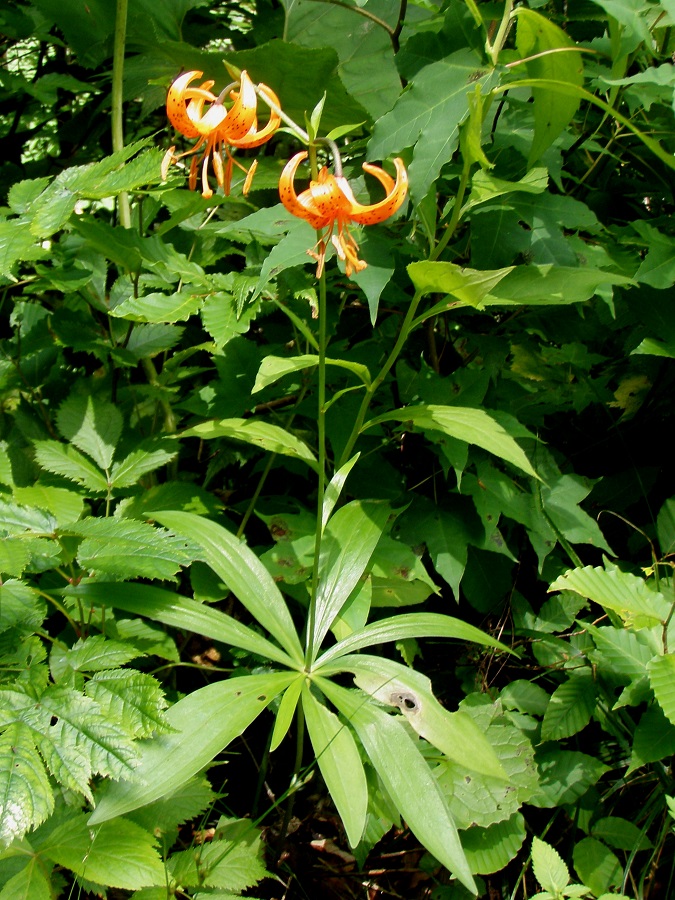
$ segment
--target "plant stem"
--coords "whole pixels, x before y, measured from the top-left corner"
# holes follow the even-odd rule
[[[124,147],[123,114],[123,80],[128,0],[117,0],[113,56],[111,108],[112,146],[114,152],[121,151]],[[121,191],[118,196],[118,215],[120,224],[125,228],[131,228],[131,217],[129,199],[127,191]]]
[[[280,856],[284,840],[285,840],[293,813],[296,791],[292,789],[299,776],[302,764],[303,748],[304,750],[305,726],[304,711],[301,703],[299,703],[296,709],[296,721],[297,725],[296,744],[296,750],[291,785],[291,792],[288,797],[283,820],[277,844],[278,852]]]
[[[395,363],[407,339],[418,307],[423,295],[420,291],[416,291],[402,324],[395,344],[377,376],[367,389],[356,417],[354,426],[336,468],[341,468],[351,456],[353,448],[360,433],[368,410],[373,397]]]

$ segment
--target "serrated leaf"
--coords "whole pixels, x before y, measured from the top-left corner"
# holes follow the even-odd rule
[[[183,885],[221,888],[238,893],[251,887],[268,874],[262,864],[260,834],[250,820],[221,820],[218,824],[212,839],[200,847],[173,854],[169,864],[169,869],[174,878]]]
[[[180,321],[185,321],[200,310],[204,301],[204,295],[186,292],[167,294],[155,292],[137,298],[131,297],[110,309],[110,315],[136,322],[149,323],[167,323],[171,324]]]
[[[148,674],[131,670],[117,670],[96,673],[86,684],[85,693],[97,702],[106,715],[112,720],[120,723],[136,738],[148,737],[154,732],[160,733],[170,730],[163,711],[167,705],[158,682]]]
[[[19,578],[27,567],[31,558],[30,550],[26,542],[19,537],[15,537],[3,536],[0,545],[0,572],[7,576]],[[0,631],[5,628],[3,621],[5,617],[1,605],[2,601],[0,596]]]
[[[569,882],[569,872],[564,862],[556,850],[548,844],[535,836],[532,842],[531,855],[534,874],[542,888],[555,894],[562,892]]]
[[[44,766],[35,748],[33,737],[29,728],[21,722],[13,722],[0,735],[0,844],[7,846],[16,838],[21,838],[28,830],[37,826],[50,815],[54,807],[54,798]]]
[[[141,655],[137,649],[131,645],[108,639],[102,635],[93,635],[83,639],[79,639],[65,652],[64,657],[70,668],[76,671],[94,672],[118,667]]]
[[[122,415],[116,406],[90,394],[72,395],[60,405],[56,418],[58,429],[64,438],[90,457],[103,471],[110,468],[117,443],[120,437],[123,423]]]
[[[14,496],[17,502],[25,506],[47,510],[55,519],[57,526],[63,526],[79,519],[84,508],[84,499],[80,493],[64,488],[38,483],[31,486],[14,488]]]
[[[309,735],[316,759],[327,787],[341,817],[351,846],[356,847],[361,840],[365,826],[368,803],[368,791],[365,773],[358,749],[349,728],[313,696],[306,685],[303,691],[303,707]]]
[[[569,678],[554,691],[547,706],[542,723],[541,734],[542,741],[563,739],[579,732],[588,724],[595,708],[596,698],[596,690],[593,674],[589,668],[571,674]]]
[[[210,422],[205,422],[184,431],[179,437],[196,437],[205,440],[225,437],[253,445],[267,452],[276,453],[302,460],[316,471],[317,463],[314,455],[307,445],[294,435],[283,428],[255,418],[243,419],[239,417]]]
[[[178,452],[177,447],[171,445],[171,441],[148,443],[147,448],[138,448],[122,459],[113,464],[110,474],[111,486],[115,488],[129,487],[137,483],[142,476],[154,471],[174,459]]]
[[[651,687],[660,706],[671,723],[675,725],[675,654],[670,653],[663,656],[655,656],[647,665]]]
[[[48,471],[63,476],[92,491],[105,493],[108,489],[108,483],[104,474],[82,454],[72,446],[49,440],[34,441],[37,462]]]
[[[156,848],[154,835],[130,821],[121,818],[103,824],[94,831],[88,827],[86,814],[77,813],[55,828],[48,837],[46,845],[42,849],[42,853],[58,865],[66,867],[79,876],[95,883],[127,890],[136,890],[148,885],[160,884],[165,878],[165,870]]]
[[[6,579],[0,583],[0,633],[17,625],[33,630],[39,628],[46,614],[46,608],[45,603],[36,589],[22,582],[11,579]],[[2,555],[2,548],[8,542],[5,538],[0,546],[0,559]]]
[[[418,840],[472,892],[478,893],[453,820],[449,812],[445,798],[439,789],[428,765],[420,753],[416,742],[411,738],[399,719],[390,716],[355,694],[323,678],[316,678],[317,685],[348,720],[357,733],[388,794]]]
[[[166,531],[138,521],[129,519],[108,519],[87,518],[70,527],[69,532],[84,538],[78,549],[77,556],[79,563],[83,568],[123,578],[143,577],[165,579],[171,579],[182,565],[188,565],[194,558],[189,542]]]
[[[388,421],[410,422],[422,429],[438,431],[471,444],[475,444],[518,467],[533,477],[538,477],[524,452],[516,442],[498,422],[482,409],[434,405],[419,405],[391,411],[366,422],[363,429]]]
[[[649,763],[665,759],[675,754],[675,728],[666,717],[659,705],[653,704],[642,714],[634,734],[630,765],[627,774]]]
[[[598,567],[587,566],[568,571],[560,577],[550,586],[549,590],[572,590],[608,609],[618,613],[626,624],[639,628],[651,627],[665,621],[668,616],[670,608],[662,594],[651,591],[643,579],[630,573],[624,572],[616,567],[605,569]]]
[[[644,832],[631,822],[621,817],[615,816],[609,816],[596,820],[591,827],[591,834],[605,843],[617,849],[628,851],[649,849],[653,846]]]
[[[0,275],[4,277],[13,278],[12,272],[17,262],[41,259],[47,255],[48,251],[42,248],[31,231],[29,222],[18,220],[9,220],[0,223]]]
[[[0,900],[53,900],[53,894],[52,889],[45,876],[43,868],[43,862],[37,857],[33,857],[21,870],[6,881],[0,893]]]
[[[182,824],[195,818],[215,803],[216,796],[206,776],[198,775],[190,779],[177,790],[169,795],[130,813],[127,817],[151,833],[168,833]]]

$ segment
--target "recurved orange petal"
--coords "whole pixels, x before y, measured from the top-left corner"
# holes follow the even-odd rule
[[[397,175],[396,182],[385,172],[379,167],[367,163],[363,165],[364,169],[378,179],[387,191],[387,196],[377,203],[370,205],[363,205],[352,199],[349,217],[352,221],[366,225],[378,223],[383,221],[395,213],[401,206],[406,196],[408,188],[408,176],[402,159],[396,158],[394,162],[396,169]]]

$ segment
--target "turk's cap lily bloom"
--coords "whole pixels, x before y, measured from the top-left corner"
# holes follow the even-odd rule
[[[229,147],[251,148],[259,146],[270,138],[279,126],[280,118],[276,112],[271,112],[269,120],[262,129],[258,130],[256,88],[245,70],[241,72],[238,91],[233,84],[226,88],[217,96],[211,91],[214,81],[208,80],[195,87],[192,82],[202,77],[202,71],[189,71],[178,77],[172,84],[168,92],[166,104],[167,115],[174,128],[188,138],[198,138],[193,148],[181,154],[174,154],[175,146],[168,149],[162,164],[162,176],[165,180],[171,164],[186,156],[192,156],[189,183],[191,190],[196,188],[198,161],[196,154],[202,149],[201,164],[202,197],[208,198],[214,195],[207,178],[210,162],[218,184],[227,196],[230,189],[232,169],[235,164],[247,172],[244,193],[248,191],[256,166],[255,161],[249,171],[235,161]],[[279,100],[271,89],[260,84],[257,90],[265,97],[269,97],[278,108]],[[224,104],[227,95],[233,102],[229,108]]]
[[[394,159],[396,181],[380,167],[367,163],[363,163],[363,169],[377,179],[387,192],[385,198],[371,205],[362,204],[357,201],[345,176],[331,174],[326,167],[322,168],[316,181],[312,180],[308,188],[297,195],[294,186],[295,175],[300,164],[309,154],[305,151],[300,151],[288,162],[283,171],[279,183],[280,199],[285,208],[294,215],[307,221],[317,230],[329,228],[328,236],[338,255],[344,261],[347,276],[364,269],[367,264],[358,257],[358,245],[349,231],[349,223],[371,225],[384,221],[398,210],[406,197],[408,186],[408,175],[401,158]],[[318,251],[307,251],[318,261],[317,276],[321,275],[325,260],[326,238],[319,240]],[[337,222],[337,233],[333,232]]]

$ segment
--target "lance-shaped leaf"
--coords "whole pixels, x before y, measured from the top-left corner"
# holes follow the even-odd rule
[[[317,685],[348,720],[357,733],[388,794],[419,841],[475,895],[477,890],[453,820],[444,797],[440,790],[426,761],[400,719],[389,715],[358,695],[322,678],[316,678]]]
[[[280,454],[298,459],[306,463],[316,471],[317,465],[314,455],[304,442],[283,428],[255,418],[232,418],[222,420],[202,423],[181,433],[180,437],[197,437],[204,441],[222,437],[250,444],[268,452]]]
[[[368,421],[364,426],[364,430],[376,424],[388,421],[410,422],[422,429],[438,431],[468,443],[477,445],[521,469],[533,477],[538,477],[524,452],[516,442],[498,422],[482,409],[435,405],[417,405],[391,411]]]
[[[472,770],[494,777],[507,779],[506,774],[494,751],[482,732],[469,715],[460,711],[452,713],[444,709],[433,694],[430,679],[415,670],[391,660],[364,654],[340,658],[339,668],[354,673],[356,685],[385,705],[398,707],[414,730],[450,758]]]
[[[7,846],[16,838],[21,838],[29,829],[37,826],[50,815],[54,807],[54,798],[44,766],[34,746],[34,738],[30,728],[18,720],[0,734],[0,846]]]
[[[110,468],[117,443],[121,434],[123,419],[117,407],[95,396],[89,395],[71,395],[59,408],[56,419],[58,428],[62,436],[91,458],[103,471]]]
[[[203,550],[204,559],[260,624],[270,632],[293,659],[302,661],[303,655],[299,639],[286,603],[274,580],[257,557],[244,542],[218,524],[192,513],[173,511],[153,512],[153,517],[173,530],[187,536]]]
[[[188,695],[168,710],[166,717],[174,732],[137,744],[140,751],[140,763],[134,771],[134,778],[113,783],[88,821],[90,825],[98,824],[138,808],[176,790],[206,765],[251,723],[279,692],[295,678],[295,672],[250,675],[209,685]]]
[[[315,605],[315,614],[312,644],[316,652],[334,620],[365,572],[373,552],[379,540],[392,508],[387,504],[375,501],[352,501],[337,511],[328,522],[322,540]]]
[[[356,743],[348,727],[314,697],[306,684],[303,691],[303,708],[309,735],[320,770],[344,825],[351,846],[355,847],[361,840],[365,826],[368,803],[368,791],[365,773]]]
[[[34,442],[36,460],[43,468],[52,473],[64,476],[91,491],[105,493],[108,489],[108,482],[104,474],[86,457],[78,451],[74,447],[51,440],[40,440]]]
[[[426,637],[441,637],[474,642],[509,653],[509,648],[474,626],[453,617],[435,613],[406,613],[375,622],[353,633],[324,652],[316,661],[315,670],[333,663],[345,655],[366,647],[385,642]]]
[[[317,366],[320,358],[315,354],[303,354],[298,356],[287,358],[272,356],[265,357],[261,364],[252,393],[257,392],[274,383],[285,375]],[[367,366],[359,363],[346,360],[327,358],[325,360],[326,365],[342,368],[352,372],[368,387],[371,382],[370,373]]]
[[[167,625],[205,636],[259,655],[283,665],[293,666],[293,660],[282,650],[261,635],[221,611],[164,589],[145,584],[97,583],[83,582],[66,590],[66,596],[79,598],[83,603],[98,606],[111,606],[139,616],[144,616]]]

